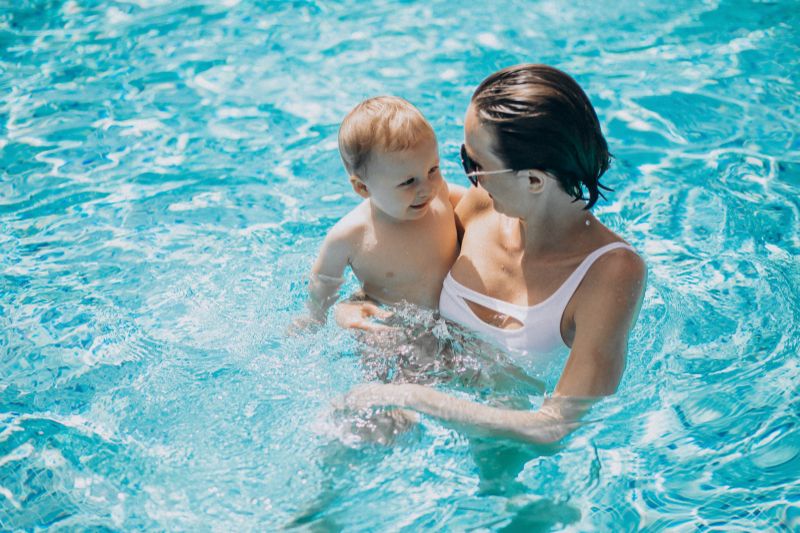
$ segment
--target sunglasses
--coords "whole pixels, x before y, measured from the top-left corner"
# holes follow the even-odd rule
[[[491,171],[482,171],[476,170],[480,167],[468,156],[466,149],[465,144],[461,144],[460,154],[462,165],[467,177],[472,185],[478,187],[478,176],[485,175],[501,174],[515,171],[512,169],[506,169]]]

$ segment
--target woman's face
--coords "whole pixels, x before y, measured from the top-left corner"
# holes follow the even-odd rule
[[[529,183],[527,173],[510,171],[504,173],[489,175],[477,175],[479,186],[485,189],[493,201],[495,210],[506,215],[521,218],[525,216],[528,207]],[[490,172],[509,168],[495,153],[496,135],[492,128],[481,123],[473,106],[469,105],[465,119],[465,146],[468,155],[479,168],[475,169],[480,172]]]

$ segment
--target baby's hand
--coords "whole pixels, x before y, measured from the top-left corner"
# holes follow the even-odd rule
[[[345,301],[336,305],[334,309],[334,316],[337,323],[340,327],[347,329],[351,328],[374,332],[379,332],[394,331],[396,328],[377,323],[370,320],[373,318],[384,320],[392,316],[392,313],[383,309],[371,302],[363,301]]]

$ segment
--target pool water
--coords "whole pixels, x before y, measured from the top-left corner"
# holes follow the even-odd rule
[[[293,525],[312,530],[732,530],[800,529],[800,357],[800,150],[798,109],[800,5],[794,1],[509,2],[281,2],[157,0],[0,1],[0,529],[272,530]],[[619,393],[595,406],[588,422],[555,454],[470,439],[428,417],[388,446],[344,440],[329,405],[353,386],[375,377],[352,336],[330,325],[306,336],[286,336],[286,328],[303,307],[306,275],[322,238],[334,222],[357,203],[341,167],[336,144],[337,123],[358,100],[378,94],[399,94],[419,106],[438,134],[445,179],[466,185],[458,161],[464,112],[476,84],[498,68],[521,62],[551,63],[576,77],[593,100],[615,159],[605,181],[615,190],[595,213],[643,254],[649,267],[648,286]],[[478,385],[442,383],[439,387],[478,401],[499,401]],[[537,402],[521,388],[503,401]]]

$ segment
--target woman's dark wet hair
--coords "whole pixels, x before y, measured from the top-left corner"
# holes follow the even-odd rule
[[[497,140],[496,153],[510,168],[517,170],[538,169],[547,171],[555,176],[565,191],[577,200],[585,200],[584,187],[588,195],[587,209],[591,208],[603,194],[600,189],[611,190],[598,182],[608,168],[611,157],[596,114],[587,96],[574,79],[556,68],[539,64],[523,64],[506,68],[492,74],[482,82],[473,94],[472,103],[482,124],[494,128]]]

